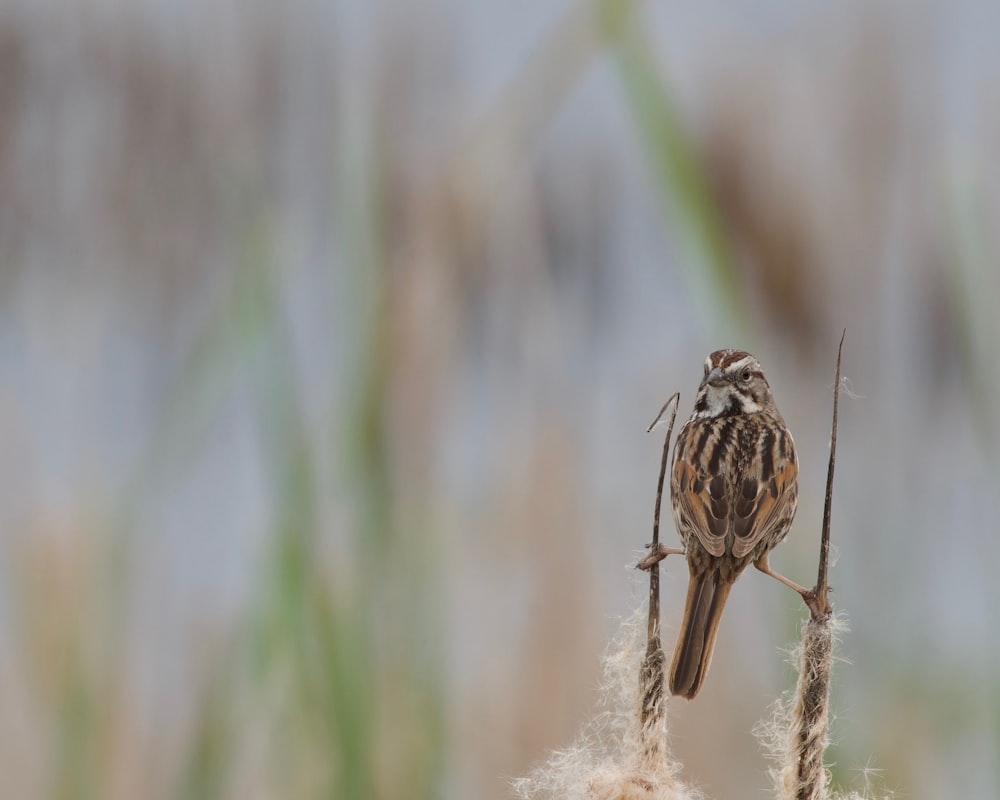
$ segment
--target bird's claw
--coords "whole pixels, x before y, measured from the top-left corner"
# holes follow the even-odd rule
[[[824,620],[830,616],[832,609],[827,596],[833,587],[826,586],[822,598],[815,588],[801,591],[802,598],[810,612],[813,620]]]

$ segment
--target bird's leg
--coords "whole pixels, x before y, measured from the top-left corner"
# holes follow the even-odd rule
[[[685,549],[672,548],[660,543],[658,543],[654,552],[639,562],[636,566],[637,569],[644,570],[649,570],[670,555],[685,555]],[[653,547],[651,543],[648,547]]]
[[[808,606],[813,596],[813,592],[778,573],[772,570],[769,564],[769,553],[766,552],[753,562],[757,569],[775,579],[800,594]]]

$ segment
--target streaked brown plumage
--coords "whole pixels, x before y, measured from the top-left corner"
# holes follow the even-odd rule
[[[669,674],[670,693],[691,699],[698,693],[709,669],[721,615],[734,581],[750,563],[799,591],[805,590],[770,570],[767,554],[786,537],[797,507],[797,460],[793,439],[776,407],[769,386],[757,360],[745,351],[719,350],[708,357],[692,415],[679,432],[674,451],[670,485],[674,521],[685,547],[690,577],[685,609]]]

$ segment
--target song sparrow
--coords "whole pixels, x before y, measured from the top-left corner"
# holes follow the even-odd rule
[[[797,507],[797,462],[794,441],[774,403],[771,390],[757,360],[745,351],[719,350],[708,356],[692,415],[679,432],[674,451],[670,483],[674,521],[684,545],[689,569],[689,583],[686,604],[669,675],[670,693],[691,699],[699,692],[710,665],[720,618],[734,581],[749,563],[801,593],[807,590],[769,569],[768,553],[786,537]]]

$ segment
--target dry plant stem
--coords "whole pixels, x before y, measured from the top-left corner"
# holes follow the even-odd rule
[[[663,734],[666,697],[664,690],[665,664],[665,655],[658,637],[654,643],[649,644],[640,668],[639,685],[641,696],[640,733],[640,754],[642,769],[655,770],[662,763],[666,754],[666,742]]]
[[[664,444],[661,460],[654,511],[653,534],[650,547],[658,556],[659,546],[659,528],[663,489],[673,427],[679,402],[679,393],[675,392],[665,403],[654,421],[647,429],[647,434],[657,425],[669,406],[673,405]],[[647,634],[647,640],[651,648],[654,638],[659,643],[659,575],[658,560],[649,566],[650,575],[649,616]]]
[[[665,473],[669,455],[669,447],[680,397],[679,392],[675,392],[668,399],[661,408],[657,416],[647,429],[647,433],[651,432],[660,422],[668,408],[673,405],[666,435],[660,469],[654,513],[653,540],[647,546],[652,550],[651,554],[639,562],[635,568],[651,571],[651,601],[650,606],[652,619],[652,600],[654,593],[657,599],[657,612],[656,616],[658,620],[658,570],[656,574],[656,586],[652,586],[653,573],[652,568],[669,555],[674,554],[683,555],[685,550],[667,547],[659,543],[659,524]]]
[[[821,540],[821,546],[817,582],[813,592],[812,602],[807,602],[814,619],[829,615],[832,611],[828,598],[828,562],[829,554],[833,485],[835,466],[839,400],[841,376],[841,363],[843,343],[846,333],[846,328],[842,334],[838,349],[834,390],[831,440]]]
[[[651,547],[658,559],[649,566],[650,580],[647,632],[647,651],[640,670],[641,714],[640,723],[644,757],[649,760],[657,758],[663,745],[662,737],[656,735],[664,711],[664,674],[665,658],[660,640],[659,585],[659,562],[666,554],[659,556],[659,528],[663,489],[668,460],[673,427],[679,402],[679,393],[675,392],[666,402],[647,432],[657,424],[669,406],[673,405],[663,447],[654,512],[653,533]]]
[[[788,755],[783,772],[782,791],[783,800],[824,800],[827,796],[828,776],[823,761],[828,739],[830,677],[832,662],[833,638],[831,616],[818,619],[813,617],[805,625],[795,702],[792,713],[788,744]]]
[[[831,440],[817,582],[815,588],[803,595],[812,616],[805,626],[795,703],[792,714],[788,745],[789,751],[783,774],[784,797],[788,800],[824,800],[827,794],[828,777],[823,762],[828,732],[830,678],[833,642],[831,606],[828,597],[828,567],[833,481],[835,465],[841,361],[845,331],[838,346]]]

